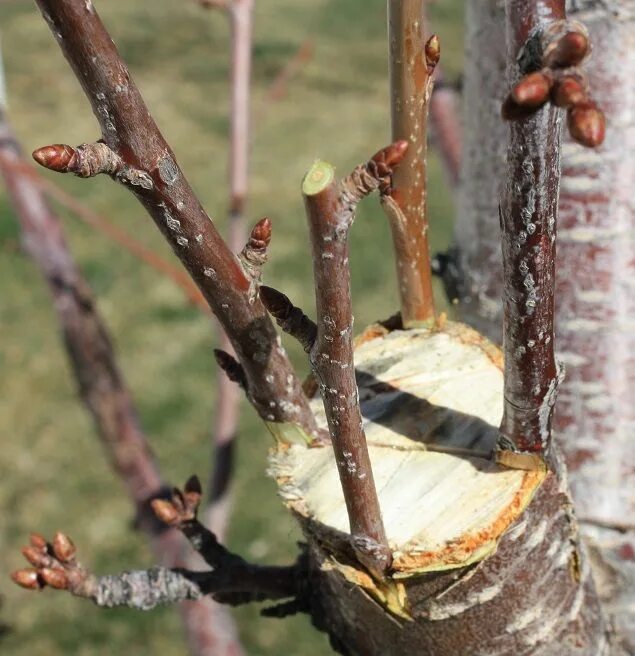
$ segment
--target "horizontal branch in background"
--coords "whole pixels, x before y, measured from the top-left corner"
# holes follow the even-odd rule
[[[161,135],[93,5],[75,0],[37,0],[55,37],[83,87],[102,129],[102,140],[114,155],[103,158],[104,169],[128,187],[145,207],[197,284],[230,338],[244,369],[252,401],[260,416],[268,422],[297,424],[308,436],[315,433],[315,422],[298,380],[285,353],[277,346],[275,330],[238,260],[225,244],[183,175],[170,148]]]

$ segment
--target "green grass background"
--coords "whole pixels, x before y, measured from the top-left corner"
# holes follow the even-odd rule
[[[60,593],[28,594],[9,583],[8,572],[22,565],[19,549],[31,529],[48,534],[61,528],[74,537],[84,561],[100,574],[153,564],[143,537],[130,529],[130,505],[103,456],[89,418],[78,404],[46,288],[31,262],[20,252],[18,228],[4,192],[0,192],[0,590],[3,600],[0,617],[11,629],[0,641],[0,651],[17,656],[137,654],[184,655],[185,647],[176,611],[166,607],[145,614],[126,610],[102,610]],[[313,309],[310,261],[299,184],[305,170],[317,156],[330,160],[344,173],[389,141],[385,12],[384,0],[257,0],[255,22],[253,105],[257,114],[270,83],[307,36],[315,40],[315,57],[293,80],[285,98],[269,107],[254,126],[249,207],[250,224],[265,214],[273,219],[274,235],[265,280],[284,291],[309,312]],[[122,366],[166,479],[181,483],[192,472],[207,477],[215,372],[211,350],[217,340],[207,319],[187,306],[178,288],[60,209],[71,247],[99,300],[99,307],[113,333]],[[186,0],[104,0],[96,3],[154,115],[202,201],[223,230],[226,203],[228,25],[221,12],[206,12]],[[90,109],[38,11],[31,2],[16,0],[0,5],[0,28],[8,85],[10,118],[27,152],[50,142],[82,143],[99,135]],[[278,501],[273,484],[264,473],[269,438],[247,404],[241,414],[240,439],[229,546],[253,560],[283,564],[294,557],[299,532]],[[397,304],[389,232],[375,197],[363,202],[352,233],[351,264],[357,329],[393,312]],[[248,654],[314,656],[331,653],[327,642],[302,616],[282,621],[260,618],[256,605],[234,612]],[[173,257],[147,215],[126,191],[102,177],[85,181],[51,174],[56,182],[166,257]],[[462,56],[462,2],[449,0],[430,4],[432,27],[441,37],[444,70],[452,77],[460,72]],[[430,161],[429,200],[433,250],[448,245],[454,206],[439,163],[433,154]],[[307,369],[297,345],[284,340],[301,373]]]

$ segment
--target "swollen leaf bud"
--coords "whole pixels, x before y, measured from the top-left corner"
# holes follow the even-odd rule
[[[567,113],[567,124],[571,135],[573,139],[582,145],[588,147],[595,147],[600,145],[604,141],[605,133],[605,118],[603,113],[594,103],[588,102],[570,108]]]
[[[11,578],[15,584],[27,589],[38,589],[42,587],[39,578],[37,569],[23,569],[12,572]]]
[[[58,531],[54,536],[52,543],[53,553],[58,560],[63,563],[67,563],[73,559],[76,553],[76,547],[68,536]]]
[[[548,76],[541,72],[537,72],[526,75],[511,90],[510,95],[513,101],[519,106],[536,108],[542,105],[548,100],[552,81]]]

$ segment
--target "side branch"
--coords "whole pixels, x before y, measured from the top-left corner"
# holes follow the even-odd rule
[[[439,41],[434,36],[426,43],[424,37],[424,0],[389,0],[388,4],[392,137],[393,141],[405,139],[410,145],[404,161],[394,174],[391,192],[382,194],[382,204],[389,220],[393,235],[403,326],[408,327],[430,322],[435,316],[428,237],[428,227],[426,193],[427,123],[428,106],[432,90],[431,75],[439,57]]]
[[[227,556],[217,568],[211,571],[190,571],[185,569],[158,567],[145,570],[124,572],[120,574],[98,577],[91,573],[77,560],[75,547],[66,534],[56,533],[51,543],[39,534],[31,534],[30,543],[21,550],[31,567],[12,572],[12,580],[25,589],[37,590],[47,587],[58,590],[66,590],[75,596],[92,600],[98,606],[111,608],[125,606],[139,610],[149,610],[161,604],[174,603],[187,600],[198,600],[207,595],[223,603],[235,605],[256,601],[288,599],[298,596],[303,575],[301,569],[304,564],[302,558],[293,566],[268,567],[248,563],[238,556],[226,551]]]
[[[551,440],[551,421],[558,385],[563,374],[554,357],[554,302],[556,226],[560,175],[560,113],[552,105],[545,105],[525,118],[511,122],[507,156],[507,175],[501,198],[500,217],[502,236],[504,282],[504,351],[505,357],[504,414],[500,429],[499,459],[510,466],[537,467],[548,454]],[[528,3],[521,0],[507,0],[506,15],[508,25],[510,61],[514,61],[519,50],[531,43],[531,32],[546,28],[551,22],[564,20],[564,1]],[[519,75],[519,69],[515,66],[508,72],[513,81]]]
[[[251,398],[260,416],[268,422],[296,423],[308,435],[315,434],[315,420],[286,354],[275,346],[275,330],[261,303],[250,294],[250,282],[238,259],[225,244],[183,175],[172,152],[153,120],[93,5],[75,0],[36,0],[89,99],[101,127],[104,144],[122,160],[127,169],[143,173],[152,184],[127,184],[145,207],[197,284],[229,337],[244,368]]]
[[[372,190],[389,184],[392,168],[403,159],[408,144],[399,142],[379,152],[365,167],[359,167],[339,185],[335,179],[334,168],[325,162],[316,162],[306,175],[302,186],[311,236],[316,297],[317,335],[310,351],[310,361],[320,388],[349,519],[354,548],[361,563],[377,576],[381,576],[390,566],[392,558],[385,533],[362,422],[353,361],[353,322],[348,259],[348,235],[357,202]],[[280,308],[279,315],[284,316],[284,302],[290,305],[287,298],[280,295],[269,299]]]

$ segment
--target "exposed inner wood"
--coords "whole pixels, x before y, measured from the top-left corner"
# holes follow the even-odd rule
[[[496,549],[498,539],[522,513],[545,475],[541,472],[527,472],[504,468],[491,460],[503,407],[502,357],[500,351],[477,333],[464,325],[447,323],[442,329],[383,332],[372,326],[358,341],[355,357],[364,428],[390,548],[393,553],[393,572],[396,577],[463,566],[481,560]],[[331,546],[336,554],[347,541],[348,519],[332,449],[293,444],[280,446],[271,456],[271,470],[285,504],[300,517],[306,529]],[[312,404],[320,426],[327,425],[321,400],[314,397]]]

